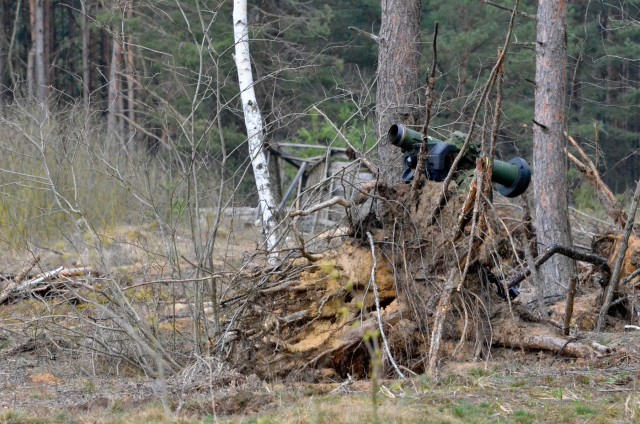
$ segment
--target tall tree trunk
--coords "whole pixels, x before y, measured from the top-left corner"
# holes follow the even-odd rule
[[[30,24],[31,46],[28,53],[27,66],[27,87],[29,96],[36,96],[36,82],[35,61],[36,39],[37,41],[36,30],[36,0],[29,0],[29,20]]]
[[[420,81],[419,76],[419,53],[421,6],[421,0],[381,0],[381,25],[379,37],[378,70],[376,104],[376,133],[379,141],[378,152],[381,174],[389,181],[397,182],[401,180],[402,163],[399,149],[387,142],[386,135],[392,124],[400,122],[409,125],[418,124],[419,110],[418,106]]]
[[[133,43],[132,34],[125,38],[129,41],[126,47],[126,69],[127,91],[127,116],[129,124],[128,126],[129,132],[128,138],[132,138],[135,133],[135,86],[136,84],[134,72],[134,62],[135,56],[133,50]],[[127,20],[131,20],[133,17],[133,0],[128,1],[128,7],[126,13]],[[123,35],[123,40],[125,39]]]
[[[45,77],[43,81],[45,86],[51,86],[53,83],[51,72],[51,61],[53,44],[55,42],[52,22],[53,16],[53,8],[50,0],[44,0],[43,9],[43,34],[44,48],[43,52],[44,62],[44,73]]]
[[[121,127],[123,103],[122,98],[122,46],[117,36],[112,36],[112,53],[110,66],[107,117],[107,125],[108,133],[122,135]]]
[[[88,2],[90,0],[83,0],[81,3],[82,6],[81,17],[82,47],[82,91],[85,108],[88,108],[90,103],[90,91],[91,87],[90,83],[91,81],[89,61],[89,56],[90,52],[89,48],[90,36],[90,32],[88,22],[89,7]]]
[[[31,48],[28,53],[27,62],[27,93],[29,97],[35,96],[35,74],[34,70],[35,54],[34,48]]]
[[[15,10],[13,25],[11,35],[8,46],[7,59],[7,69],[11,83],[11,87],[13,90],[17,90],[17,81],[14,70],[13,63],[14,63],[13,56],[13,51],[15,44],[16,36],[19,24],[22,7],[22,0],[17,0]]]
[[[77,21],[75,17],[77,10],[73,0],[63,0],[60,5],[62,10],[58,13],[65,19],[67,31],[65,36],[73,48],[71,53],[64,59],[64,69],[72,69],[75,73],[78,68],[81,56],[78,52],[77,43],[78,38],[77,29]],[[75,77],[71,84],[67,78],[67,73],[59,72],[55,72],[55,66],[53,72],[58,75],[59,81],[56,85],[59,90],[67,93],[75,97],[82,93],[77,92]],[[57,27],[54,17],[54,27]],[[54,46],[58,45],[57,41]]]
[[[553,244],[568,246],[572,245],[568,215],[568,189],[566,156],[564,152],[566,141],[563,135],[565,127],[567,70],[566,30],[567,26],[567,0],[539,0],[537,16],[535,112],[534,139],[534,171],[533,175],[536,212],[537,239],[540,246],[539,250],[543,250]],[[576,270],[573,260],[557,254],[542,266],[544,279],[545,295],[562,294],[563,288],[575,276]]]
[[[271,251],[275,248],[277,240],[276,233],[276,220],[274,214],[276,206],[272,192],[269,171],[263,146],[264,131],[261,113],[257,103],[254,87],[249,48],[249,37],[247,11],[247,0],[234,0],[233,15],[235,50],[235,59],[238,75],[242,103],[247,131],[249,151],[253,169],[262,212],[263,228],[267,250]]]
[[[4,2],[0,1],[0,116],[4,114],[4,105],[6,100],[5,93],[8,82],[5,77],[6,73],[7,55],[7,38],[5,32],[5,18],[8,14]]]
[[[35,18],[35,61],[34,65],[35,69],[36,89],[37,100],[42,104],[46,103],[48,94],[46,74],[45,49],[45,43],[44,8],[44,0],[36,0],[34,20]]]

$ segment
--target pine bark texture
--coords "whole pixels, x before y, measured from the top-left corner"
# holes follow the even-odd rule
[[[135,108],[135,72],[134,63],[135,57],[133,49],[133,46],[135,42],[132,35],[128,35],[129,42],[126,48],[126,70],[127,92],[127,116],[129,132],[128,137],[131,140],[135,134],[135,123],[136,119]],[[126,15],[128,20],[133,20],[133,1],[131,0],[128,5]],[[125,36],[123,32],[123,40]]]
[[[267,251],[273,251],[277,241],[275,228],[277,224],[274,213],[276,206],[270,182],[269,171],[263,146],[264,131],[261,113],[257,103],[254,87],[249,46],[249,37],[246,0],[234,0],[233,15],[235,50],[235,59],[237,70],[242,104],[247,131],[249,151],[253,169],[262,213],[263,231],[265,236]]]
[[[537,237],[540,252],[553,244],[572,246],[568,213],[568,196],[567,163],[565,152],[566,141],[563,134],[565,126],[567,73],[567,2],[563,0],[539,0],[537,19],[536,71],[534,142],[533,160],[534,164],[533,180],[534,186]],[[570,258],[556,256],[541,266],[544,285],[545,296],[562,293],[576,271],[575,264]]]
[[[123,135],[122,126],[122,113],[123,109],[122,92],[122,46],[117,36],[114,35],[112,41],[112,53],[110,66],[108,98],[107,121],[107,129],[109,134],[116,134]],[[113,34],[116,34],[115,29]]]
[[[45,45],[45,25],[44,0],[36,0],[34,13],[35,33],[35,64],[36,94],[39,102],[44,104],[48,95],[47,81],[46,76]]]
[[[83,96],[83,100],[86,108],[88,108],[90,103],[90,72],[89,53],[90,31],[88,18],[89,8],[86,1],[82,1],[81,23],[82,41],[82,60],[83,84],[82,88]]]
[[[421,0],[381,0],[381,26],[379,36],[378,68],[376,110],[376,134],[379,140],[378,153],[381,175],[390,182],[400,182],[402,168],[401,154],[400,150],[387,141],[386,135],[391,125],[398,122],[410,125],[418,125],[420,74],[419,63]]]
[[[6,13],[4,3],[0,3],[0,115],[4,114],[3,113],[3,109],[5,100],[5,90],[8,83],[5,78],[7,65],[7,44],[5,36],[5,28],[3,15],[4,17]]]

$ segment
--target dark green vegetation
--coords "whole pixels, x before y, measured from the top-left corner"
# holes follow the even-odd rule
[[[245,138],[232,53],[231,2],[183,0],[135,1],[45,0],[45,67],[50,86],[49,105],[55,112],[82,100],[84,87],[89,89],[89,107],[107,120],[113,61],[118,60],[116,91],[121,91],[120,124],[113,129],[122,138],[151,151],[168,150],[187,161],[197,159],[223,166],[233,174],[246,164],[246,148],[239,146]],[[266,120],[269,142],[339,143],[333,126],[309,107],[317,104],[357,146],[373,144],[372,117],[377,48],[375,42],[348,27],[377,34],[380,18],[380,2],[373,0],[299,2],[289,0],[250,2],[252,49],[259,100]],[[620,194],[640,175],[638,156],[640,124],[638,117],[640,66],[640,15],[637,0],[612,3],[577,0],[569,6],[569,133],[592,147],[607,183]],[[436,21],[440,23],[437,90],[439,97],[433,129],[443,135],[452,130],[465,130],[478,88],[489,73],[507,29],[510,12],[473,0],[423,1],[422,81],[431,62],[431,33]],[[501,149],[530,157],[533,98],[535,22],[521,15],[514,26],[515,41],[508,53]],[[29,1],[3,0],[0,4],[2,25],[0,29],[0,82],[3,86],[0,102],[11,103],[12,98],[28,95],[30,53],[33,43]],[[83,81],[82,9],[84,4],[89,16],[89,43],[84,52],[90,65],[89,80]],[[521,1],[521,12],[535,16],[535,1]]]

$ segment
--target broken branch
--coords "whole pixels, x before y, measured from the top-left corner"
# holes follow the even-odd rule
[[[380,43],[380,37],[360,29],[352,26],[350,26],[347,28],[366,38],[368,38],[372,40],[377,43]]]
[[[499,9],[508,11],[512,11],[512,9],[508,7],[492,2],[488,0],[484,0],[484,3],[491,6],[495,7]],[[525,12],[518,11],[517,13],[521,16],[535,21],[537,20],[536,16],[529,14]]]
[[[373,164],[370,160],[365,157],[363,153],[358,150],[348,139],[329,117],[322,111],[314,105],[312,108],[327,120],[327,121],[333,128],[336,132],[350,148],[357,159],[361,161],[372,173],[375,179],[379,174],[378,167]]]
[[[352,206],[346,199],[339,197],[334,197],[326,201],[315,205],[308,209],[304,210],[298,210],[291,212],[290,217],[307,216],[313,213],[326,208],[336,205],[340,205],[348,209]]]
[[[10,297],[16,289],[22,282],[26,277],[27,275],[40,260],[40,256],[36,256],[16,277],[13,281],[8,284],[0,293],[0,304]]]
[[[587,179],[596,189],[597,196],[607,211],[607,213],[622,230],[625,226],[627,218],[626,214],[621,208],[615,196],[608,187],[602,180],[595,165],[575,140],[575,139],[565,132],[564,134],[571,145],[575,148],[579,155],[584,161],[584,163],[567,151],[567,156],[584,175]]]
[[[610,273],[610,268],[608,264],[607,259],[598,255],[578,251],[568,247],[557,245],[553,245],[542,254],[536,258],[534,263],[536,267],[541,265],[548,260],[555,254],[560,254],[578,261],[591,263],[598,266],[607,273]],[[528,267],[525,271],[512,278],[507,285],[508,289],[516,286],[532,273]]]
[[[615,261],[613,270],[611,274],[607,290],[606,296],[600,311],[596,327],[596,331],[601,332],[604,325],[605,319],[612,302],[614,294],[617,290],[620,282],[619,278],[628,244],[629,239],[633,230],[633,226],[635,219],[637,209],[640,202],[640,180],[638,180],[632,204],[628,213],[628,217],[618,253],[618,255]]]

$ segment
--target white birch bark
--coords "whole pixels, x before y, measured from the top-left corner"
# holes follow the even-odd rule
[[[276,220],[273,213],[276,207],[270,183],[269,172],[265,153],[263,149],[263,128],[261,112],[258,106],[254,89],[254,83],[252,74],[249,47],[249,35],[247,17],[247,0],[234,0],[233,14],[236,68],[237,66],[241,98],[247,131],[249,151],[253,169],[262,213],[263,231],[265,237],[267,250],[272,252],[277,241],[276,232]]]

